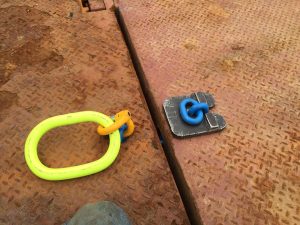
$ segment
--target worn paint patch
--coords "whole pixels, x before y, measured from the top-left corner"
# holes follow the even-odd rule
[[[0,49],[0,70],[4,75],[2,76],[1,83],[3,84],[7,82],[13,70],[29,69],[35,66],[33,69],[43,73],[49,72],[54,69],[62,65],[63,57],[50,47],[53,46],[51,33],[51,28],[45,24],[48,14],[42,11],[26,6],[15,6],[17,7],[0,8],[0,40],[1,44]]]

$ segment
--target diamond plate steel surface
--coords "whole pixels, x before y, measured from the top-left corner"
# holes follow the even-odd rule
[[[234,1],[226,0],[120,0],[119,9],[140,67],[142,79],[147,90],[161,130],[174,162],[181,173],[181,179],[186,181],[186,192],[190,194],[205,225],[228,224],[246,225],[286,224],[293,225],[300,224],[300,132],[299,128],[300,96],[300,0],[238,0]],[[189,94],[198,90],[206,91],[214,94],[217,104],[214,110],[224,116],[228,126],[223,132],[184,140],[173,137],[167,124],[162,107],[163,101],[169,97]]]
[[[108,200],[114,201],[126,211],[135,224],[188,224],[187,217],[151,120],[148,110],[114,14],[110,11],[81,14],[79,6],[76,1],[53,0],[49,1],[2,1],[0,5],[0,159],[0,225],[46,225],[61,224],[69,219],[77,209],[87,203]],[[125,108],[131,110],[136,126],[136,130],[133,136],[121,146],[120,153],[115,163],[105,171],[91,176],[68,181],[52,182],[39,179],[30,172],[24,160],[24,143],[31,129],[39,122],[51,116],[85,110],[92,110],[111,115]],[[38,146],[42,162],[51,167],[61,167],[82,164],[99,158],[104,152],[107,146],[107,139],[98,137],[96,130],[97,125],[89,123],[54,129],[45,135]]]

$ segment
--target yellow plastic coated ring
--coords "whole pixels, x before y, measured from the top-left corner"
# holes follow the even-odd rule
[[[37,176],[43,179],[48,180],[63,180],[76,178],[85,176],[93,174],[101,171],[105,169],[111,165],[114,161],[119,153],[120,147],[120,136],[119,129],[109,135],[110,141],[108,149],[106,153],[99,159],[95,161],[89,163],[76,166],[61,168],[50,168],[43,165],[39,159],[38,155],[37,148],[39,141],[46,132],[57,127],[75,124],[85,122],[94,122],[104,127],[111,126],[114,122],[111,118],[101,113],[90,111],[85,111],[83,112],[79,112],[56,116],[47,119],[38,124],[30,133],[26,141],[25,146],[25,159],[28,166],[33,173]]]

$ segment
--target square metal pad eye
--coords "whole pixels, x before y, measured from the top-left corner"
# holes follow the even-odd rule
[[[198,125],[194,126],[195,125],[190,125],[184,122],[181,117],[179,110],[179,105],[181,101],[187,98],[191,98],[199,102],[203,102],[208,104],[209,108],[214,107],[215,101],[212,95],[208,93],[198,92],[192,94],[188,96],[182,96],[172,97],[164,101],[163,106],[169,125],[173,134],[179,137],[193,136],[198,135],[221,131],[226,127],[226,123],[224,119],[221,115],[210,112],[206,113],[202,122]]]

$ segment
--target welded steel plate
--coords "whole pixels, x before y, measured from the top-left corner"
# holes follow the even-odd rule
[[[161,131],[171,159],[185,188],[183,192],[198,223],[208,225],[224,224],[247,225],[264,225],[269,224],[300,225],[300,160],[299,156],[300,128],[300,22],[300,0],[197,0],[122,0],[120,4],[120,13],[137,60],[137,65],[155,115],[157,125]],[[184,139],[175,138],[171,132],[162,105],[164,100],[172,96],[179,96],[198,91],[213,93],[216,103],[213,111],[223,115],[228,125],[222,132]]]
[[[184,122],[180,115],[179,108],[180,102],[187,98],[195,99],[194,100],[208,104],[209,108],[214,107],[215,101],[212,95],[208,93],[197,92],[192,94],[188,96],[178,96],[169,98],[164,101],[163,105],[166,117],[168,121],[171,130],[173,134],[179,137],[186,137],[190,136],[207,134],[220,131],[226,127],[226,123],[224,119],[221,115],[210,112],[206,113],[202,122],[198,125],[190,125]]]

